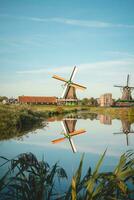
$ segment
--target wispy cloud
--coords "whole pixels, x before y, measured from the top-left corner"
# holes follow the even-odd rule
[[[118,51],[108,51],[104,53],[107,55],[108,55],[116,57],[125,57],[134,59],[134,53],[132,52],[133,53],[128,52]]]
[[[49,74],[57,72],[59,72],[63,73],[61,72],[65,73],[70,69],[72,69],[72,66],[62,66],[58,67],[55,67],[57,68],[51,67],[43,67],[39,69],[29,70],[25,70],[15,72],[18,74],[37,74],[48,73]]]
[[[134,28],[134,25],[122,24],[114,24],[107,22],[99,21],[83,20],[70,19],[62,18],[52,18],[51,20],[55,22],[62,23],[70,25],[80,26],[84,27],[93,28],[91,27],[96,28]]]
[[[128,67],[133,67],[134,65],[134,59],[128,59],[122,60],[122,59],[120,60],[114,60],[102,61],[90,63],[76,64],[81,72],[83,71],[84,72],[87,70],[92,70],[96,71],[97,70],[99,71],[106,70],[106,68],[108,73],[108,70],[113,68],[116,69],[123,68],[124,66],[127,70]],[[30,70],[25,70],[15,72],[18,74],[35,74],[50,73],[64,73],[64,74],[69,72],[69,69],[71,73],[71,71],[73,66],[69,65],[67,66],[52,67],[46,68],[46,67],[38,69]]]
[[[18,20],[27,20],[35,22],[43,22],[41,23],[51,22],[63,24],[68,25],[84,27],[91,28],[134,28],[134,24],[128,24],[116,23],[112,23],[99,20],[98,21],[96,20],[82,20],[67,18],[54,17],[50,18],[33,17],[17,16],[12,16],[8,15],[4,14],[6,15],[0,15],[0,17],[5,18],[10,18]]]

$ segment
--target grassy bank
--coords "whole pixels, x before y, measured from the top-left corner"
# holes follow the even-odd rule
[[[0,105],[0,140],[7,139],[14,137],[20,136],[29,131],[29,130],[33,130],[37,128],[42,126],[42,123],[45,116],[44,113],[41,113],[33,111],[27,107],[22,106],[20,107],[16,106],[4,105]]]
[[[33,106],[27,105],[2,105],[1,103],[0,108],[0,140],[14,138],[12,137],[17,137],[22,135],[37,128],[44,126],[46,122],[49,117],[58,116],[72,112],[75,112],[80,109],[77,107],[67,107],[55,106],[51,106],[31,105]]]
[[[37,105],[33,105],[32,104],[31,109],[38,112],[43,112],[48,113],[48,116],[52,116],[58,114],[64,114],[74,112],[83,111],[83,118],[84,116],[84,111],[85,113],[87,116],[90,113],[102,114],[106,115],[110,115],[112,119],[128,119],[132,124],[134,121],[134,107],[126,107],[122,108],[116,107],[99,107],[81,106],[53,106]]]
[[[46,121],[50,117],[55,117],[57,116],[62,119],[62,116],[69,113],[76,113],[79,111],[84,111],[83,116],[83,118],[87,118],[90,113],[100,114],[109,115],[113,118],[123,119],[127,118],[132,124],[134,121],[134,108],[105,108],[99,107],[79,106],[60,106],[50,105],[52,106],[46,105],[2,105],[1,103],[0,108],[0,140],[12,138],[12,137],[22,135],[27,132],[35,129],[38,127],[42,127],[42,122]],[[94,119],[94,116],[90,116],[93,117]]]
[[[90,112],[93,113],[108,115],[112,116],[110,117],[114,119],[114,118],[123,119],[127,118],[130,122],[134,122],[134,107],[126,107],[122,108],[116,107],[90,107]]]

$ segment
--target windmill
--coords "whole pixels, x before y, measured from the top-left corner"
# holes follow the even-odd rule
[[[63,97],[61,98],[66,100],[64,101],[71,101],[69,100],[73,101],[77,101],[76,90],[77,89],[83,90],[87,88],[79,84],[74,83],[73,80],[75,76],[77,69],[76,65],[73,70],[69,79],[70,80],[67,80],[59,76],[55,75],[51,78],[53,78],[61,81],[65,83],[64,85],[65,87],[64,89],[61,97]]]
[[[130,87],[129,84],[129,80],[130,78],[128,73],[127,77],[127,81],[126,86],[115,85],[114,87],[118,87],[121,88],[122,92],[122,95],[121,100],[125,100],[129,101],[132,100],[132,91],[134,88],[134,87]]]
[[[120,132],[112,133],[116,135],[119,134],[125,134],[126,136],[126,142],[128,147],[129,143],[129,135],[130,133],[134,133],[134,132],[131,128],[131,123],[127,120],[123,120],[125,119],[121,120],[122,124],[122,131]]]
[[[83,129],[75,130],[75,127],[77,120],[72,119],[66,120],[68,119],[64,120],[60,123],[62,123],[62,126],[64,131],[63,135],[64,133],[64,137],[62,137],[52,141],[53,144],[56,144],[65,140],[66,139],[68,139],[71,146],[73,152],[76,153],[77,151],[72,138],[73,137],[75,136],[86,132],[85,129]]]

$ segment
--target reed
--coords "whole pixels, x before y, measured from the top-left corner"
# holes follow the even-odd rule
[[[113,171],[107,172],[100,172],[100,168],[103,162],[106,152],[106,150],[101,157],[96,165],[95,169],[92,171],[90,166],[83,177],[82,168],[84,160],[84,154],[82,157],[78,168],[74,174],[71,181],[70,185],[67,190],[63,193],[58,193],[56,185],[57,184],[56,180],[59,180],[58,184],[62,184],[61,180],[62,181],[67,180],[67,175],[64,169],[56,163],[51,168],[48,163],[43,161],[38,161],[36,157],[31,153],[24,153],[15,158],[11,160],[1,157],[5,162],[5,164],[9,164],[9,170],[4,174],[0,180],[0,199],[24,200],[22,199],[31,200],[35,199],[44,200],[49,200],[53,199],[64,200],[102,200],[132,200],[134,197],[134,151],[128,151],[121,156],[117,165]]]

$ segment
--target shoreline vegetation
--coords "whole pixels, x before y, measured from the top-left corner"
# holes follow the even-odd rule
[[[51,167],[48,163],[43,160],[39,162],[33,153],[23,153],[13,159],[10,160],[1,156],[0,157],[4,162],[0,167],[5,167],[3,166],[8,165],[7,171],[0,178],[0,199],[7,199],[22,200],[24,199],[31,200],[35,199],[42,200],[58,199],[63,200],[83,200],[81,199],[89,200],[103,200],[107,199],[112,200],[118,199],[123,200],[132,200],[134,196],[134,155],[133,151],[128,151],[121,156],[117,164],[112,171],[106,172],[100,171],[103,161],[105,157],[106,151],[105,151],[100,158],[94,169],[89,166],[87,171],[83,175],[83,170],[84,154],[82,157],[78,167],[73,173],[74,174],[69,182],[68,175],[65,170],[56,163]],[[64,190],[59,190],[57,185],[65,185]]]
[[[82,116],[83,115],[84,117],[84,113],[89,116],[91,114],[100,114],[107,115],[111,116],[112,119],[128,119],[129,122],[132,123],[134,122],[134,107],[125,108],[113,107],[101,107],[79,106],[71,106],[41,105],[10,105],[6,105],[0,104],[0,140],[9,139],[14,137],[18,137],[23,135],[30,131],[34,131],[35,129],[44,127],[47,123],[47,120],[52,117],[57,117],[61,120],[64,115],[74,113],[74,115],[78,113]]]

